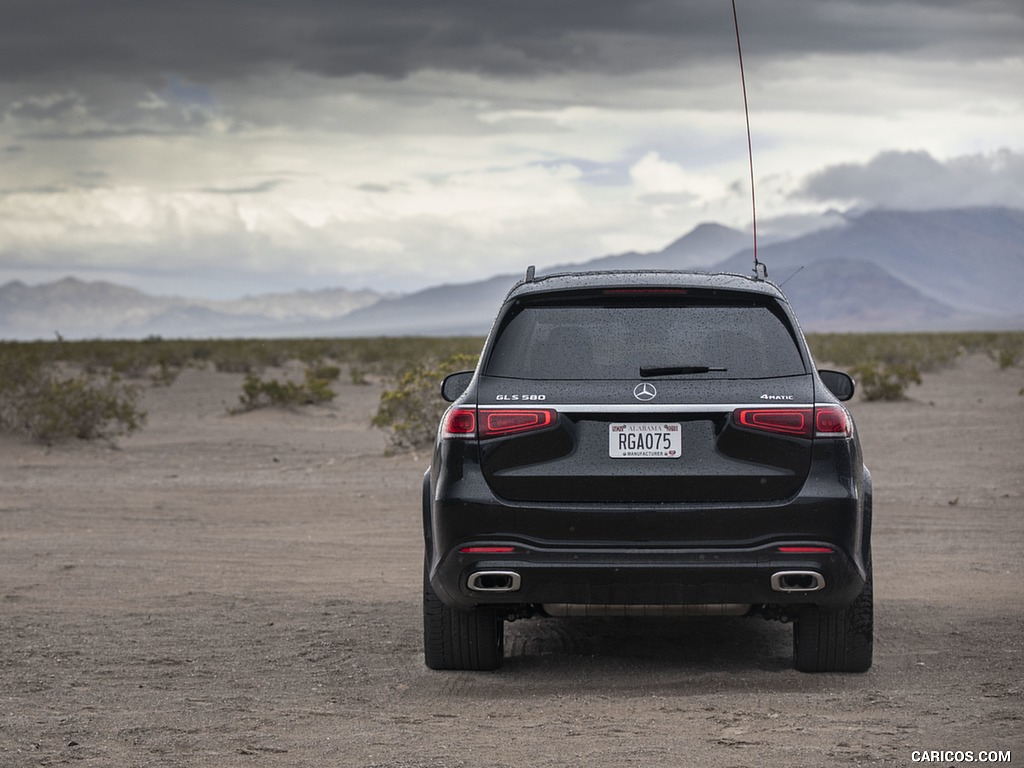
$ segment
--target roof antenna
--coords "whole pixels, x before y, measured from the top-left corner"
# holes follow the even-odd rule
[[[753,243],[754,279],[767,279],[767,266],[758,260],[757,249],[757,230],[753,164],[752,155],[751,135],[743,61],[737,10],[735,0],[732,0],[732,6],[741,78],[746,124],[748,151],[748,158],[750,173]]]
[[[804,265],[801,265],[788,277],[783,281],[779,284],[779,288],[782,288],[801,271],[804,269]]]

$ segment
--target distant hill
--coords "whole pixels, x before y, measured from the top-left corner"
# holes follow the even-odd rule
[[[758,258],[769,267],[769,277],[782,283],[806,331],[932,330],[1024,328],[1024,302],[1019,298],[1024,281],[1024,211],[1004,208],[969,208],[919,212],[877,210],[846,218],[840,224],[785,241],[759,245]],[[525,263],[517,271],[469,283],[440,285],[397,297],[341,288],[252,296],[230,302],[154,296],[124,286],[69,278],[36,287],[13,281],[0,287],[0,339],[70,338],[235,337],[422,335],[481,335],[486,333],[506,292],[525,273]],[[752,256],[750,235],[715,224],[703,224],[660,251],[605,256],[571,265],[538,269],[538,275],[555,271],[630,269],[704,269],[751,274]]]
[[[73,278],[67,278],[33,287],[15,280],[0,287],[0,332],[4,338],[13,339],[55,338],[57,334],[70,338],[82,338],[117,335],[116,331],[119,326],[145,322],[151,317],[167,310],[172,306],[173,300],[150,296],[138,290],[104,282],[86,282]]]
[[[959,312],[949,305],[930,298],[917,289],[895,277],[872,261],[828,259],[815,262],[803,268],[788,281],[784,289],[804,329],[809,331],[830,332],[920,330],[984,329],[1003,326],[1002,322],[990,317]]]
[[[306,335],[319,336],[434,335],[476,335],[486,333],[501,303],[511,286],[521,276],[503,275],[484,280],[465,284],[446,284],[390,299],[385,299],[340,318],[306,325]]]
[[[327,335],[353,336],[418,334],[444,336],[479,335],[487,332],[504,297],[526,271],[524,264],[521,272],[498,275],[475,283],[438,286],[388,300],[355,311],[335,321],[319,324],[318,330]],[[602,257],[578,264],[564,264],[537,270],[538,274],[583,269],[678,269],[695,268],[721,260],[752,240],[749,235],[719,224],[702,224],[658,253],[628,253]]]
[[[570,264],[554,266],[540,271],[548,273],[578,269],[599,270],[632,269],[686,269],[696,270],[705,269],[751,244],[751,235],[717,224],[705,223],[699,225],[689,233],[673,242],[660,251],[652,253],[632,252],[593,259],[580,264]]]
[[[513,284],[525,275],[525,264],[521,272],[493,277],[486,280],[464,284],[439,286],[392,299],[353,313],[332,323],[323,324],[322,330],[329,335],[363,336],[377,333],[391,335],[417,334],[432,335],[481,335],[487,332],[501,302]],[[699,269],[720,261],[750,242],[750,235],[716,224],[702,224],[657,253],[632,252],[602,257],[577,264],[561,265],[537,270],[538,275],[563,271],[634,269]]]
[[[768,263],[773,279],[783,279],[796,269],[824,262],[870,262],[882,268],[892,277],[919,291],[922,295],[949,306],[955,313],[994,317],[1024,315],[1024,300],[1020,299],[1024,282],[1024,211],[1004,208],[976,208],[914,212],[874,210],[847,221],[844,225],[819,231],[760,249],[758,258]],[[727,270],[748,270],[753,256],[748,249],[718,265]],[[799,294],[806,276],[796,275],[786,287],[794,296]],[[878,304],[883,297],[875,296],[871,304]]]
[[[338,317],[381,300],[383,296],[372,291],[349,291],[342,288],[271,294],[228,301],[153,296],[138,290],[102,281],[88,282],[69,277],[55,282],[33,286],[15,280],[0,287],[0,338],[18,340],[55,338],[57,334],[69,339],[96,338],[143,338],[148,336],[183,337],[216,337],[281,335],[280,329],[290,327],[299,329],[306,323]]]
[[[1001,208],[977,208],[927,212],[872,211],[795,239],[759,247],[758,259],[768,265],[771,279],[782,282],[805,330],[852,331],[989,329],[1024,328],[1024,302],[1017,297],[1024,282],[1024,211]],[[375,325],[391,334],[416,333],[416,321],[427,323],[431,333],[485,333],[505,290],[522,277],[521,273],[479,282],[417,292],[355,312],[332,325],[331,332],[338,335],[364,335]],[[752,274],[753,255],[749,235],[717,225],[702,225],[657,253],[626,253],[572,265],[570,269],[692,268]],[[448,312],[454,302],[474,302],[480,297],[479,307],[459,306],[457,319]],[[557,267],[537,273],[560,271]]]

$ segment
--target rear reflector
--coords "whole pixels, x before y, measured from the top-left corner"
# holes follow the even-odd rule
[[[791,554],[830,554],[834,551],[831,547],[813,546],[781,546],[777,548],[780,553]]]
[[[514,553],[516,549],[510,546],[470,546],[461,548],[458,552],[465,554],[505,554]]]

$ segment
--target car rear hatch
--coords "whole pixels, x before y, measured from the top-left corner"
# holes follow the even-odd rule
[[[813,433],[813,379],[788,317],[771,297],[725,293],[600,293],[577,297],[556,296],[519,304],[508,312],[487,355],[476,393],[481,425],[493,425],[482,433],[480,456],[484,478],[497,496],[515,502],[607,504],[771,501],[787,499],[800,489],[810,469]]]

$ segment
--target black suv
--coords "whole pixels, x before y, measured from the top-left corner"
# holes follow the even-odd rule
[[[423,493],[425,661],[433,669],[494,669],[502,664],[504,621],[532,616],[664,616],[757,614],[794,623],[794,665],[801,671],[865,671],[872,661],[871,485],[852,418],[840,402],[853,396],[853,380],[842,372],[817,370],[790,305],[778,287],[767,280],[736,275],[664,271],[594,272],[534,277],[533,269],[505,297],[475,370],[446,377],[441,392],[452,404],[442,419]]]

